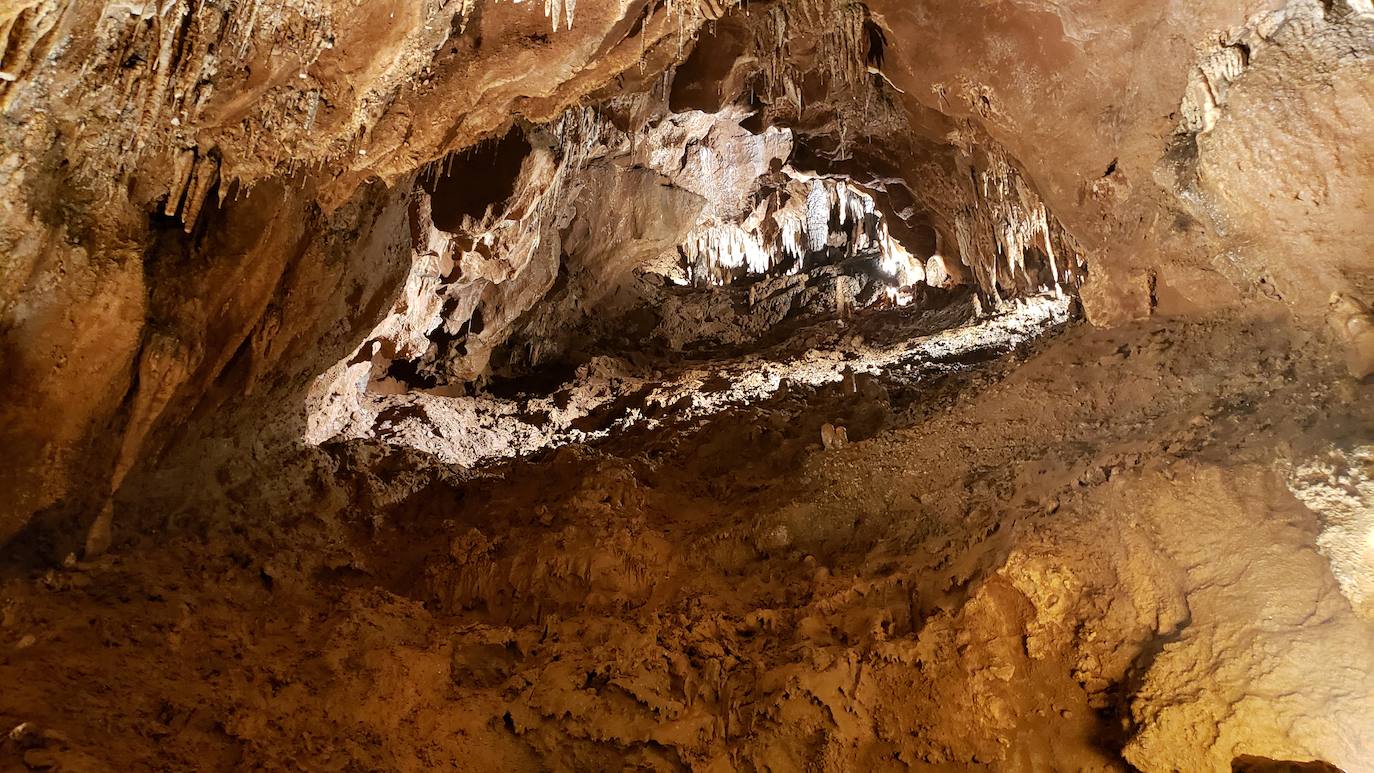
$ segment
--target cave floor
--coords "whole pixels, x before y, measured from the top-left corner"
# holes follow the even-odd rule
[[[1288,466],[1366,437],[1374,410],[1370,389],[1339,378],[1337,367],[1265,323],[1161,321],[1110,330],[1073,326],[1005,357],[919,383],[863,374],[836,384],[782,390],[765,400],[703,418],[691,428],[645,430],[460,475],[412,451],[347,444],[297,453],[331,458],[347,509],[228,513],[189,523],[141,512],[138,531],[100,560],[59,569],[9,568],[0,584],[0,765],[99,770],[157,765],[161,769],[564,769],[843,770],[992,768],[1014,770],[1226,769],[1235,754],[1301,755],[1282,728],[1301,726],[1311,755],[1368,752],[1374,704],[1374,623],[1355,614],[1316,545],[1323,521],[1290,493]],[[819,441],[823,423],[847,427],[850,443],[825,451]]]

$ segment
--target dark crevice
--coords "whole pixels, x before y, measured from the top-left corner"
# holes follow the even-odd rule
[[[438,379],[431,374],[422,372],[417,362],[410,360],[394,360],[389,365],[386,372],[386,376],[397,380],[414,388],[432,388],[438,385]]]
[[[869,66],[880,69],[883,65],[887,40],[880,26],[871,20],[864,21],[864,29],[867,43],[866,62]]]
[[[450,233],[461,231],[464,216],[479,219],[491,208],[497,208],[511,198],[524,160],[532,149],[522,130],[517,125],[498,141],[481,143],[474,148],[451,154],[430,166],[419,178],[420,185],[431,197],[431,216],[436,227]]]

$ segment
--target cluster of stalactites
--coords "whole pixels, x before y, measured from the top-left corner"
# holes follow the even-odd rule
[[[891,235],[871,196],[843,179],[814,178],[805,183],[806,196],[792,196],[786,203],[763,216],[752,216],[744,224],[711,224],[696,230],[682,246],[686,258],[689,283],[723,285],[739,275],[766,275],[784,267],[784,273],[796,273],[806,255],[842,245],[851,253],[877,250],[880,268],[899,286],[911,286],[924,279],[924,263]],[[839,230],[831,231],[832,222],[839,224]]]
[[[896,286],[900,288],[908,288],[925,280],[925,260],[912,254],[896,239],[890,236],[885,222],[879,222],[878,227],[877,242],[880,253],[880,267],[888,275],[892,277]]]
[[[993,154],[988,169],[978,175],[980,209],[955,216],[955,237],[965,264],[971,266],[980,285],[996,302],[1002,299],[1004,293],[1063,292],[1064,285],[1073,288],[1082,283],[1085,263],[1068,236],[1051,218],[1044,203],[1022,176],[1001,155]],[[1031,266],[1028,261],[1036,251],[1043,256],[1046,266]]]
[[[608,134],[614,127],[593,107],[580,106],[567,109],[553,125],[553,139],[560,161],[554,182],[545,199],[551,212],[557,211],[564,202],[571,178],[582,170],[593,157],[607,152]]]
[[[720,285],[726,284],[733,273],[740,272],[753,275],[761,275],[770,272],[776,265],[773,252],[764,245],[757,232],[749,232],[735,223],[713,226],[694,232],[683,246],[684,252],[688,255],[687,276],[689,283]]]
[[[664,9],[669,15],[678,19],[681,39],[688,37],[687,28],[695,29],[696,25],[703,21],[719,19],[734,5],[734,0],[667,0]],[[576,8],[576,0],[544,0],[544,14],[550,19],[554,33],[560,29],[560,19],[564,30],[572,30]],[[477,0],[464,0],[464,16],[468,15]],[[517,4],[523,0],[514,0]]]
[[[524,129],[531,148],[522,162],[510,197],[490,205],[479,215],[465,214],[455,231],[444,231],[433,224],[429,209],[434,202],[426,195],[416,205],[428,226],[413,233],[417,240],[413,265],[401,298],[386,318],[374,328],[361,351],[380,365],[403,360],[421,363],[424,375],[436,377],[441,385],[473,380],[486,370],[493,345],[488,341],[501,341],[519,315],[506,311],[533,302],[526,282],[512,281],[523,276],[538,276],[537,266],[558,265],[560,223],[565,224],[580,187],[581,170],[625,140],[594,108],[574,106],[548,125]],[[452,174],[450,165],[462,158],[454,153],[426,170],[425,175]],[[461,338],[462,351],[441,349],[434,335],[439,330],[450,338]],[[479,332],[475,315],[485,306]],[[376,378],[381,371],[373,370],[368,378]]]
[[[785,99],[799,111],[804,107],[801,86],[805,74],[790,59],[790,41],[814,36],[819,44],[816,59],[823,66],[826,82],[833,88],[853,89],[864,83],[866,72],[867,43],[864,27],[868,12],[864,4],[848,0],[802,0],[792,4],[776,4],[769,7],[766,22],[757,26],[753,43],[762,64],[762,90],[770,101]]]
[[[564,21],[564,28],[570,31],[573,25],[576,4],[576,0],[544,0],[544,11],[546,16],[550,18],[554,32],[558,31],[561,17]]]
[[[321,0],[281,0],[270,5],[257,1],[219,4],[210,12],[193,2],[115,2],[86,4],[100,9],[90,28],[78,34],[109,43],[95,46],[74,82],[63,84],[61,100],[76,99],[67,107],[72,115],[92,115],[93,120],[81,120],[63,140],[71,154],[62,163],[73,180],[94,191],[122,190],[143,163],[165,154],[170,163],[158,159],[157,179],[168,187],[161,214],[180,219],[186,232],[192,231],[212,192],[217,190],[221,201],[234,185],[222,179],[219,154],[202,151],[194,136],[204,111],[221,101],[222,73],[240,70],[256,55],[269,50],[298,64],[302,80],[313,63],[332,46],[335,34],[330,4]],[[0,1],[0,111],[15,120],[47,115],[52,79],[79,3],[50,0]],[[249,143],[266,136],[274,145],[309,129],[319,107],[319,91],[306,88],[266,91],[243,121]]]

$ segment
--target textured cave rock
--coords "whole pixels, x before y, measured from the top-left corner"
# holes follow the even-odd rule
[[[1374,212],[1374,10],[1367,0],[918,2],[887,0],[452,2],[15,0],[0,8],[0,322],[0,761],[29,769],[189,768],[624,769],[1367,770],[1374,757],[1374,470]]]

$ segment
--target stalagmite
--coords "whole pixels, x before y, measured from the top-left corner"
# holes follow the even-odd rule
[[[842,448],[848,444],[847,429],[842,426],[836,426],[829,423],[826,423],[821,426],[821,438],[823,448],[828,451]]]

